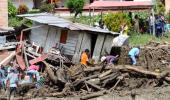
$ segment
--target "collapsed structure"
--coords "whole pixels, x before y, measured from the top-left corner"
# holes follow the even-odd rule
[[[84,49],[89,49],[91,52],[91,56],[96,62],[99,61],[100,56],[103,55],[104,55],[105,51],[110,52],[113,38],[119,35],[119,33],[117,33],[106,30],[99,28],[93,27],[86,25],[77,23],[73,23],[69,21],[62,18],[60,18],[51,14],[45,13],[41,13],[39,14],[35,14],[17,15],[20,17],[25,17],[25,18],[33,21],[33,29],[32,27],[31,32],[28,38],[28,41],[29,39],[31,43],[34,43],[44,50],[42,51],[44,52],[48,52],[49,49],[53,47],[58,47],[61,49],[62,53],[71,57],[73,62],[77,62],[78,61],[82,51],[86,50]]]

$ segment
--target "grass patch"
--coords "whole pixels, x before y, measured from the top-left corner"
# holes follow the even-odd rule
[[[130,36],[129,41],[130,45],[135,46],[140,45],[144,45],[150,42],[150,41],[161,42],[170,42],[170,33],[166,34],[164,34],[166,35],[160,38],[158,38],[152,35],[146,34],[134,34]]]

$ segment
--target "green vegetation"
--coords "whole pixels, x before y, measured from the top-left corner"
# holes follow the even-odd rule
[[[19,18],[15,15],[17,15],[17,8],[12,4],[11,0],[8,0],[8,13],[9,17],[8,20],[9,18],[9,23],[8,23],[10,27],[17,27],[22,25],[23,24],[29,27],[30,26],[32,25],[32,22],[28,20],[20,18]],[[19,13],[26,13],[28,10],[26,6],[22,7],[21,7],[18,9]]]
[[[123,12],[111,13],[111,12],[107,14],[104,16],[104,22],[108,29],[115,32],[119,32],[120,30],[120,26],[123,24],[127,24],[129,28],[130,26],[131,28],[131,21],[129,15],[128,17],[128,13]]]
[[[166,14],[166,18],[169,23],[170,21],[170,11]]]
[[[98,15],[96,16],[95,16],[92,18],[89,17],[91,16],[80,16],[80,17],[75,19],[73,18],[69,19],[73,21],[74,19],[74,22],[85,24],[89,25],[92,24],[93,20],[95,22],[99,22],[100,18],[100,16]]]
[[[38,9],[33,9],[28,12],[29,13],[31,14],[36,13],[40,13],[40,10]]]
[[[84,0],[68,0],[66,4],[66,5],[70,11],[70,13],[75,13],[74,17],[76,18],[78,14],[81,14],[82,13],[85,2]]]
[[[9,17],[15,16],[17,14],[17,10],[15,6],[12,4],[11,0],[8,0],[8,13]]]
[[[54,4],[49,4],[45,3],[41,5],[40,8],[40,12],[52,12],[55,7]]]
[[[159,13],[164,14],[165,10],[165,6],[164,5],[161,1],[162,0],[156,0],[156,4],[155,9],[156,14],[161,14]]]
[[[134,46],[139,45],[144,45],[150,42],[150,41],[163,42],[170,42],[170,34],[165,34],[167,35],[160,38],[156,38],[155,36],[147,34],[132,34],[129,39],[129,41],[130,45]]]

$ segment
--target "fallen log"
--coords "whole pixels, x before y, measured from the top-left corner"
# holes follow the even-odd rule
[[[93,93],[80,97],[80,100],[86,100],[92,98],[101,96],[105,94],[107,92],[105,91],[101,91]]]
[[[105,77],[106,76],[113,72],[111,68],[110,70],[109,70],[105,72],[100,75],[99,74],[99,78]]]
[[[72,83],[75,88],[78,84],[79,84],[85,81],[93,78],[97,78],[98,77],[98,73],[97,75],[93,75],[88,77],[82,78],[84,79],[77,80]]]
[[[50,66],[53,66],[47,63],[48,62],[43,61],[44,65],[45,63],[46,68],[45,69],[49,76],[52,81],[56,84],[58,80],[57,76],[55,76],[53,71]]]
[[[59,98],[64,97],[64,93],[62,92],[55,92],[57,93],[52,93],[44,95],[47,97],[58,97]]]
[[[167,81],[170,81],[170,77],[168,77],[169,72],[168,74],[168,72],[164,72],[160,73],[149,71],[141,68],[144,68],[141,66],[137,66],[123,65],[119,65],[117,66],[109,66],[105,67],[105,69],[109,69],[118,70],[129,72],[133,71],[136,72],[146,75],[154,76],[156,78],[160,78],[158,79],[163,78]],[[86,72],[95,71],[100,70],[100,67],[97,67],[89,68],[88,67],[83,70]]]
[[[116,87],[123,78],[123,76],[119,76],[121,77],[118,77],[118,81],[116,83],[113,87],[109,89],[109,92],[112,92]]]
[[[121,73],[116,73],[110,77],[102,82],[103,83],[102,87],[104,87],[109,83],[114,81],[120,74]]]
[[[103,90],[101,87],[95,84],[91,83],[87,81],[84,82],[91,86],[99,90]]]

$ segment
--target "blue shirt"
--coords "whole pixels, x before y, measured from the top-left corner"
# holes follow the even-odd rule
[[[19,79],[18,78],[18,74],[13,73],[9,73],[7,77],[7,80],[11,81],[10,82],[10,87],[17,87],[17,83]]]
[[[127,55],[134,56],[138,56],[140,51],[139,48],[132,48],[129,52],[129,54]]]

